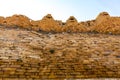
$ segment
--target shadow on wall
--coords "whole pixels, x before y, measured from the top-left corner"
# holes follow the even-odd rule
[[[78,22],[76,18],[74,16],[70,16],[66,21],[67,22],[63,22],[60,20],[54,20],[54,19],[51,14],[48,14],[41,19],[43,20],[39,20],[35,21],[30,19],[26,16],[22,15],[18,15],[16,14],[12,16],[8,17],[5,18],[1,16],[0,19],[0,25],[2,25],[8,27],[12,27],[12,28],[16,27],[23,28],[31,30],[39,31],[52,32],[93,32],[109,34],[120,34],[120,17],[111,17],[107,12],[103,12],[99,14],[96,18],[96,19],[83,22]]]

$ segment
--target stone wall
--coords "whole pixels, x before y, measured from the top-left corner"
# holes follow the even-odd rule
[[[50,33],[47,34],[41,33],[34,31],[19,29],[11,29],[0,27],[0,79],[5,80],[34,80],[56,79],[56,78],[61,80],[64,79],[70,79],[91,78],[120,78],[120,53],[119,55],[120,49],[120,35],[115,35],[95,34],[69,33],[58,33],[54,34]]]
[[[26,28],[30,28],[31,24],[30,26],[31,22],[30,24],[30,19],[27,17],[23,15],[12,15],[14,16],[6,17],[4,21],[5,22],[4,25],[8,27],[15,27],[18,26],[16,27]]]
[[[40,60],[36,59],[28,59],[27,61],[19,59],[13,60],[0,60],[0,78],[4,79],[4,80],[8,79],[8,80],[12,79],[16,80],[21,79],[26,79],[24,80],[31,79],[39,79],[68,79],[72,78],[73,79],[90,78],[120,78],[120,65],[106,65],[104,64],[104,60],[99,61],[95,61],[91,59],[92,60],[80,60],[74,59],[74,61],[71,57],[71,61],[68,57],[68,60],[64,58],[61,57],[58,61],[56,58],[56,61],[50,60],[52,61],[45,61],[41,62]]]
[[[70,18],[67,18],[69,19],[65,21],[67,22],[63,22],[58,20],[54,20],[54,19],[51,14],[48,14],[42,18],[42,20],[35,21],[30,19],[27,17],[23,15],[14,15],[9,17],[3,18],[5,17],[0,17],[0,24],[3,25],[7,26],[8,27],[18,27],[27,29],[32,30],[38,31],[53,32],[92,32],[112,34],[120,34],[120,18],[118,17],[111,17],[107,12],[103,12],[99,14],[96,18],[96,19],[83,22],[78,22],[76,18],[74,16],[70,16]]]
[[[120,18],[116,17],[112,17],[102,22],[101,23],[101,24],[96,25],[94,28],[94,30],[100,33],[113,34],[120,34]]]

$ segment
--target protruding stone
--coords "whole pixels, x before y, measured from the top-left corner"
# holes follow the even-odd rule
[[[83,64],[85,65],[90,64],[90,61],[88,60],[83,60]]]
[[[98,24],[107,19],[111,17],[110,16],[107,12],[102,12],[97,16],[96,20],[96,24]]]
[[[11,16],[6,18],[5,20],[6,22],[6,26],[13,27],[17,26],[18,27],[26,28],[30,28],[30,19],[27,17],[23,15],[16,15],[18,14]]]
[[[53,32],[57,32],[61,31],[61,28],[57,21],[55,20],[54,19],[51,14],[48,14],[41,19],[43,20],[40,20],[38,25],[41,30],[49,32],[52,31]]]
[[[74,16],[70,16],[66,22],[67,23],[76,22],[77,23],[78,22],[76,18]]]
[[[68,32],[76,32],[78,26],[78,22],[76,18],[74,16],[70,16],[68,19],[67,21],[66,19],[66,23],[63,28],[63,31]]]
[[[44,16],[42,20],[50,19],[54,20],[51,14],[46,14],[48,15]]]
[[[107,13],[109,12],[102,12],[98,15],[101,16],[109,16],[109,17],[111,16]]]
[[[101,33],[114,34],[120,34],[120,18],[118,17],[111,17],[107,12],[103,12],[101,13],[100,13],[96,19],[96,23],[95,21],[96,24],[93,28],[94,31]]]

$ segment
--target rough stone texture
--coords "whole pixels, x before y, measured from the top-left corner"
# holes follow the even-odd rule
[[[26,80],[32,79],[30,80],[51,79],[70,79],[91,78],[120,78],[120,53],[119,55],[120,49],[120,35],[108,35],[102,34],[72,33],[58,33],[54,34],[50,33],[39,33],[34,31],[30,31],[21,29],[16,29],[4,28],[2,25],[0,28],[0,79],[7,80],[13,79],[15,80],[19,79]]]
[[[41,30],[48,32],[51,32],[49,31],[54,32],[61,32],[61,26],[56,22],[58,21],[55,21],[51,15],[52,14],[48,14],[42,18],[43,19],[39,21],[38,26],[40,29]]]
[[[66,19],[66,22],[62,29],[63,29],[63,32],[87,32],[87,28],[85,24],[80,23],[79,24],[77,20],[74,16],[70,16],[68,19],[67,21]]]
[[[0,17],[0,25],[3,25],[4,21],[5,18],[1,16]]]
[[[48,14],[41,19],[43,20],[39,20],[35,21],[30,19],[26,16],[22,15],[14,15],[9,17],[3,18],[5,17],[0,17],[0,25],[3,25],[7,27],[14,28],[18,28],[18,27],[20,28],[27,29],[39,32],[41,31],[46,32],[54,32],[52,33],[61,32],[67,32],[72,33],[76,32],[75,33],[79,32],[84,33],[96,33],[113,34],[120,34],[120,17],[114,17],[110,16],[107,12],[103,12],[99,14],[96,18],[97,19],[90,20],[83,22],[78,22],[76,18],[74,16],[70,16],[66,22],[62,22],[61,20],[54,20],[54,18],[50,15],[52,14]]]
[[[102,12],[97,16],[96,20],[96,24],[99,24],[105,20],[106,20],[111,17],[110,16],[107,12]]]
[[[26,28],[26,29],[30,28],[31,25],[30,20],[29,18],[23,15],[15,15],[5,18],[4,23],[5,26],[10,27],[17,27]]]
[[[70,17],[66,22],[65,26],[63,27],[63,31],[68,32],[76,32],[78,24],[78,23],[75,17],[74,16],[70,16]]]
[[[94,30],[100,33],[114,34],[120,34],[120,18],[118,17],[111,17],[103,21],[99,24],[98,24],[92,28],[94,29]]]
[[[113,34],[120,34],[120,18],[118,17],[111,17],[108,13],[104,12],[100,13],[96,19],[84,22],[78,22],[75,17],[71,16],[66,22],[63,22],[58,20],[54,20],[51,14],[46,15],[42,20],[34,21],[23,15],[14,15],[11,17],[3,18],[5,17],[0,17],[0,25],[4,25],[5,26],[0,26],[0,80],[24,80],[57,79],[71,79],[92,78],[120,78],[120,44],[120,35],[110,35]],[[95,34],[97,33],[106,33],[104,34]],[[52,33],[54,32],[62,32],[60,33]],[[80,33],[83,32],[85,33]]]
[[[39,24],[40,21],[37,21],[31,20],[31,26],[32,30],[37,31],[41,30],[40,29]]]

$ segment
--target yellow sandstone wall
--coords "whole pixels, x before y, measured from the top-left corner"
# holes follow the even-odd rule
[[[120,78],[120,65],[109,65],[107,66],[103,64],[104,62],[104,60],[99,61],[85,60],[81,61],[73,60],[72,59],[67,61],[67,59],[62,58],[58,60],[60,61],[56,61],[50,62],[53,60],[49,61],[45,61],[41,62],[40,60],[31,59],[25,60],[24,61],[20,59],[12,60],[0,60],[0,80],[12,80],[10,79],[19,80],[17,79],[21,80],[36,79],[67,79],[71,78],[75,79],[86,78],[116,78]],[[49,64],[54,65],[50,67],[50,65],[48,68],[44,66],[48,66]],[[112,66],[112,68],[109,68],[109,66]],[[73,67],[71,66],[74,65]],[[66,61],[63,61],[64,60]]]
[[[76,18],[74,16],[70,16],[66,22],[63,22],[59,20],[54,20],[54,19],[51,14],[48,14],[42,18],[42,20],[35,21],[30,19],[26,16],[22,15],[14,15],[9,17],[3,18],[5,17],[0,17],[0,23],[1,25],[5,25],[7,27],[18,27],[22,28],[29,29],[37,31],[55,32],[95,32],[99,33],[116,34],[120,34],[120,17],[111,17],[107,12],[103,12],[99,14],[96,18],[96,19],[83,22],[78,22]]]
[[[4,19],[4,23],[3,24],[8,27],[13,27],[17,26],[23,28],[30,28],[31,25],[30,20],[29,18],[23,15],[12,15],[14,16],[7,17]]]
[[[51,15],[52,14],[47,14],[49,15],[44,16],[42,20],[39,21],[38,25],[40,29],[41,30],[49,32],[52,31],[57,32],[61,31],[61,26],[56,22],[58,21],[55,21]]]
[[[104,13],[100,13],[96,19],[95,26],[92,27],[93,30],[99,33],[103,33],[112,34],[120,34],[120,17],[112,17],[106,12],[102,12]]]
[[[88,31],[88,27],[90,27],[85,25],[88,23],[84,22],[78,22],[76,18],[74,16],[70,16],[68,20],[66,22],[62,29],[63,29],[63,32],[87,32]]]
[[[0,25],[3,25],[5,18],[1,16],[0,17]]]

